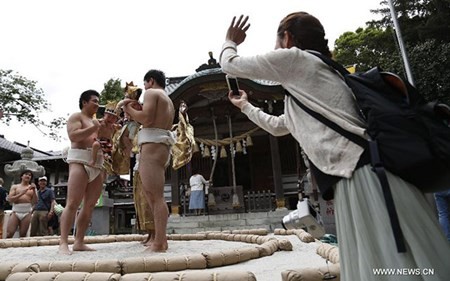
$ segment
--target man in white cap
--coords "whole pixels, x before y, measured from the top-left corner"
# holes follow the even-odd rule
[[[31,221],[31,225],[30,236],[44,236],[48,235],[48,221],[54,216],[55,196],[53,190],[47,186],[47,176],[43,176],[38,179],[38,186],[37,195],[38,201],[34,208],[32,217]]]

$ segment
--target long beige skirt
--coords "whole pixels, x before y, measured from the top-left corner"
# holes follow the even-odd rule
[[[436,214],[421,192],[417,188],[387,171],[387,176],[390,184],[396,208],[407,249],[406,253],[397,253],[396,246],[381,186],[375,173],[371,171],[370,165],[366,165],[356,171],[351,179],[344,179],[336,184],[334,201],[341,266],[341,280],[349,281],[364,280],[450,280],[450,245],[446,239],[439,225]]]

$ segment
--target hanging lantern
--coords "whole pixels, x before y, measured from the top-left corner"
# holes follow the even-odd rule
[[[237,141],[236,144],[236,152],[242,152],[243,150],[243,148],[240,141]]]
[[[199,152],[200,150],[198,145],[197,142],[194,142],[193,151],[193,153]]]
[[[221,158],[226,158],[227,156],[227,154],[224,146],[221,146],[221,150],[220,155]]]
[[[210,157],[210,151],[208,146],[206,145],[205,144],[204,150],[203,157]]]
[[[246,140],[246,145],[248,146],[252,146],[253,144],[252,139],[250,135],[247,135]]]

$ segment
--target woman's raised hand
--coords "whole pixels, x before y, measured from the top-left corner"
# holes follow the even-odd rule
[[[226,40],[230,40],[234,42],[238,45],[242,43],[245,40],[246,36],[246,32],[249,28],[251,24],[247,23],[249,17],[241,15],[236,22],[236,17],[237,16],[233,17],[231,24],[228,29],[226,36]]]

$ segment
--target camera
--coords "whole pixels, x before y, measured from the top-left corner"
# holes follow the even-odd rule
[[[226,75],[226,79],[228,86],[229,90],[233,92],[233,95],[239,96],[239,87],[237,78]]]

